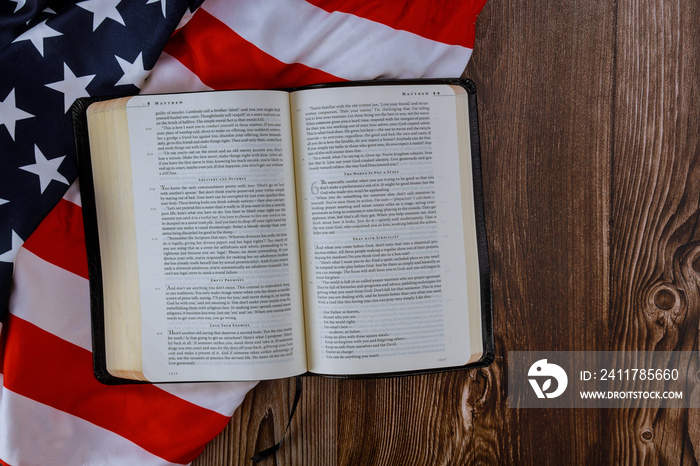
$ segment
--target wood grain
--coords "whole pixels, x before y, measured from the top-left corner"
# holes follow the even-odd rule
[[[608,301],[608,234],[613,74],[614,9],[610,3],[586,4],[585,12],[578,3],[514,2],[489,2],[477,26],[479,35],[472,65],[483,108],[480,115],[487,205],[487,217],[491,251],[496,320],[501,354],[516,350],[591,350],[607,339]],[[490,431],[501,447],[498,458],[500,464],[541,464],[545,459],[558,464],[600,464],[605,450],[600,412],[583,411],[574,416],[569,410],[509,410],[502,401],[503,422]]]
[[[700,413],[685,409],[509,409],[506,398],[508,350],[697,350],[700,319],[700,90],[700,3],[688,1],[549,2],[489,0],[478,20],[475,52],[465,74],[477,82],[487,226],[492,272],[497,359],[489,368],[424,376],[373,380],[335,380],[316,377],[304,378],[301,404],[281,451],[262,464],[383,464],[697,464],[700,458]],[[247,464],[255,451],[273,444],[283,434],[294,391],[292,379],[260,383],[247,397],[225,431],[210,444],[194,464],[200,466]],[[687,364],[692,374],[700,371],[697,358]],[[700,391],[689,388],[690,395],[700,407]]]
[[[700,146],[697,139],[700,126],[699,72],[700,34],[697,20],[700,16],[700,5],[696,2],[623,2],[619,3],[616,49],[614,124],[611,208],[611,322],[614,350],[697,350],[698,322],[700,307],[697,259],[700,254],[700,234],[698,230],[700,193]],[[646,409],[614,410],[611,419],[611,458],[617,462],[664,464],[670,463],[697,464],[700,425],[689,422],[690,410]]]

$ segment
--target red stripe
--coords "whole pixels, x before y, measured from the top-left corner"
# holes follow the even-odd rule
[[[285,88],[323,82],[340,81],[338,77],[301,64],[286,64],[263,52],[237,34],[226,25],[203,9],[199,9],[190,21],[174,36],[168,41],[165,50],[198,76],[203,83],[214,89],[264,89]]]
[[[88,278],[87,263],[82,216],[82,209],[77,205],[65,200],[61,199],[57,205],[42,222],[32,235],[28,238],[23,247],[46,261],[82,277]]]
[[[229,421],[228,417],[181,399],[150,385],[105,386],[97,382],[92,373],[92,361],[90,352],[63,340],[10,313],[6,328],[5,371],[4,386],[16,393],[88,421],[124,437],[155,455],[175,463],[189,463],[199,455],[208,441],[219,433]]]
[[[310,3],[328,12],[337,11],[350,14],[383,24],[398,30],[405,30],[429,39],[448,44],[459,45],[473,49],[477,16],[487,0],[475,0],[460,2],[452,0],[412,0],[397,2],[378,0],[371,1],[363,0],[306,0]]]
[[[7,332],[7,327],[0,323],[0,374],[4,374],[4,365],[5,341],[6,340],[5,336]]]

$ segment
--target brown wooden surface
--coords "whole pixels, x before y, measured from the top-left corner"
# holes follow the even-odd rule
[[[306,378],[300,407],[280,452],[262,464],[613,464],[697,464],[700,457],[700,411],[684,409],[512,409],[507,407],[505,371],[508,350],[697,350],[700,307],[700,3],[693,1],[550,2],[489,0],[477,21],[476,48],[465,74],[477,82],[487,225],[492,272],[497,361],[486,369],[385,380],[330,380],[318,377]],[[269,446],[283,434],[294,389],[293,379],[261,383],[249,394],[225,431],[205,449],[196,466],[247,464],[254,451]],[[700,401],[700,389],[691,394]]]

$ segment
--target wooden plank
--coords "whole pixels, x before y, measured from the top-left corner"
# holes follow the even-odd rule
[[[698,92],[700,85],[700,31],[698,24],[700,5],[696,2],[665,2],[660,1],[619,3],[616,51],[612,201],[611,216],[611,319],[613,350],[697,350],[698,325],[700,310],[700,232],[698,228],[700,193],[700,98]],[[700,444],[700,427],[695,409],[613,409],[610,427],[611,461],[615,463],[666,463],[697,464]],[[696,359],[689,368],[691,375],[699,370]],[[696,405],[700,395],[695,391]]]
[[[608,305],[608,238],[614,30],[615,12],[613,3],[489,1],[477,24],[477,47],[468,71],[481,91],[480,107],[488,224],[492,254],[496,327],[501,355],[514,350],[594,350],[607,339]],[[492,415],[493,425],[477,425],[475,429],[489,432],[498,448],[499,464],[602,464],[604,450],[602,414],[599,410],[507,409],[503,392]],[[503,373],[507,359],[496,364],[493,369]],[[508,385],[499,373],[502,390]]]
[[[294,379],[277,380],[261,382],[248,394],[225,430],[206,447],[202,454],[193,464],[200,466],[213,466],[233,464],[252,464],[250,459],[258,452],[273,445],[283,437],[294,395],[295,383]],[[290,458],[292,454],[301,455],[296,450],[290,449],[288,439],[286,444],[272,459],[278,461]],[[292,436],[304,431],[298,411],[291,428]],[[333,399],[333,395],[326,393],[317,393],[325,399]],[[308,403],[309,393],[305,393],[305,399],[302,404]],[[298,441],[296,447],[301,445]]]

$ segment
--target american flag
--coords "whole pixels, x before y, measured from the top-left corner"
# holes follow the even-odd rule
[[[77,97],[235,88],[276,88],[342,80],[460,76],[473,50],[475,20],[485,0],[459,1],[433,0],[380,1],[374,0],[206,0],[202,5],[184,0],[88,0],[84,1],[4,0],[0,3],[0,303],[3,313],[0,343],[0,462],[4,464],[187,464],[197,457],[208,441],[220,432],[253,384],[242,383],[103,386],[92,375],[87,269],[78,182],[69,107]]]

